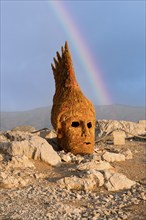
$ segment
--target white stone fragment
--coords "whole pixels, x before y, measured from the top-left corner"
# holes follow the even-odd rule
[[[102,156],[103,159],[109,162],[113,162],[118,161],[116,162],[121,161],[125,161],[125,155],[118,153],[105,152]]]
[[[134,184],[135,186],[136,182],[129,179],[124,175],[120,173],[113,173],[115,174],[111,174],[111,177],[110,175],[108,181],[104,184],[106,189],[109,191],[115,191],[125,189],[130,189]]]
[[[88,170],[93,169],[98,170],[113,169],[115,169],[108,163],[110,162],[103,161],[97,162],[99,161],[92,161],[90,162],[82,163],[77,166],[77,169],[80,170]]]
[[[94,175],[96,175],[94,176],[98,179],[99,183],[99,186],[102,186],[104,183],[104,177],[102,173],[96,170],[90,170],[90,173]]]

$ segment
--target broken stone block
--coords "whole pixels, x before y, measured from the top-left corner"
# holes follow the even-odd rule
[[[107,190],[110,191],[114,191],[126,189],[130,189],[132,186],[136,184],[136,182],[129,179],[124,175],[120,173],[110,173],[108,170],[108,176],[106,173],[106,178],[107,180],[104,185]]]
[[[125,132],[120,130],[117,130],[113,132],[113,139],[114,145],[125,145]]]

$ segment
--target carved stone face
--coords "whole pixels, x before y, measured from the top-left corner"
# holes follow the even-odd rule
[[[74,154],[89,154],[93,153],[94,145],[95,125],[95,120],[92,114],[88,114],[90,113],[86,111],[87,114],[79,114],[75,116],[71,117],[66,120],[61,122],[61,126],[59,130],[58,128],[58,137],[59,143],[62,149],[63,149],[67,152],[71,152]]]

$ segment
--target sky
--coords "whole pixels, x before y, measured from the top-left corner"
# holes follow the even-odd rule
[[[52,101],[55,90],[55,84],[51,67],[56,51],[60,51],[66,40],[68,41],[77,80],[85,96],[89,99],[96,105],[116,105],[145,106],[146,75],[145,68],[145,1],[132,0],[128,1],[120,0],[114,1],[83,0],[79,1],[34,1],[36,0],[29,1],[25,0],[21,1],[5,0],[1,0],[1,69],[0,73],[1,79],[1,111],[22,111],[50,105],[52,105]]]

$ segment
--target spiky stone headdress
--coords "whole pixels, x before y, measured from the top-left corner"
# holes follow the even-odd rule
[[[54,76],[56,89],[55,94],[53,98],[53,104],[51,116],[51,121],[54,128],[57,131],[60,126],[60,123],[70,117],[77,114],[79,115],[81,114],[85,114],[85,113],[88,108],[88,112],[90,112],[95,118],[95,112],[94,108],[92,104],[83,94],[77,82],[74,71],[71,56],[68,45],[67,41],[64,47],[61,48],[62,52],[61,56],[58,51],[57,54],[57,58],[58,59],[54,58],[54,64],[56,65],[51,64]]]

